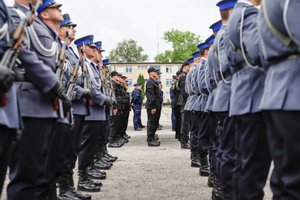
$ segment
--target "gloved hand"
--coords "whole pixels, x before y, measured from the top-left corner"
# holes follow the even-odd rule
[[[116,104],[116,100],[113,99],[109,97],[105,97],[105,104],[111,106]]]
[[[64,111],[65,111],[69,112],[71,108],[72,104],[70,99],[67,98],[65,89],[64,88],[60,82],[56,82],[58,83],[51,89],[49,93],[50,97],[55,98],[55,97],[59,98],[62,102],[63,103]]]
[[[82,97],[86,99],[91,99],[92,98],[92,94],[90,90],[88,89],[83,89],[83,92]]]
[[[0,66],[0,92],[6,93],[11,87],[14,81],[14,75],[15,75],[13,71],[14,70],[9,69],[5,66]]]

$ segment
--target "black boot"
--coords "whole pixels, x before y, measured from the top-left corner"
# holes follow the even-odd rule
[[[193,150],[192,152],[191,150],[191,167],[200,167],[200,162],[198,153],[195,153],[197,152]]]
[[[71,188],[69,184],[68,179],[66,177],[60,178],[59,182],[59,192],[58,199],[63,200],[80,200],[71,190]]]
[[[190,144],[186,141],[181,143],[181,148],[184,149],[190,149]]]
[[[92,181],[87,173],[87,169],[83,169],[85,170],[79,170],[79,178],[78,185],[77,189],[80,191],[91,192],[100,192],[100,190],[101,190],[99,186],[94,185]]]
[[[94,166],[99,169],[106,170],[110,169],[112,166],[112,164],[109,164],[101,159],[97,159],[94,163]]]
[[[200,164],[199,175],[202,176],[206,177],[209,176],[209,172],[210,172],[208,161],[207,156],[202,156],[204,157],[200,157]]]
[[[74,186],[74,183],[73,176],[69,176],[68,178],[68,182],[70,187],[71,192],[79,199],[82,200],[91,200],[91,195],[87,194],[84,194],[77,190],[76,189]]]

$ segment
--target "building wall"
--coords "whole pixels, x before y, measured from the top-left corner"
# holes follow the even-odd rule
[[[176,74],[176,72],[180,69],[181,65],[181,63],[157,63],[154,62],[150,63],[111,63],[110,66],[112,71],[116,71],[128,77],[129,86],[129,92],[131,93],[134,88],[133,86],[137,81],[138,76],[141,74],[148,80],[149,76],[147,72],[148,68],[152,66],[159,67],[161,73],[160,80],[162,82],[164,94],[164,103],[170,103],[170,88],[172,81],[172,76]]]

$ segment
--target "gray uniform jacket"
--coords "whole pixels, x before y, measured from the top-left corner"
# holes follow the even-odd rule
[[[260,12],[258,20],[259,33],[262,46],[262,52],[265,59],[270,62],[270,67],[267,72],[265,84],[265,88],[261,104],[261,108],[265,110],[273,110],[296,111],[300,111],[300,92],[299,88],[300,84],[300,61],[299,56],[300,36],[299,15],[300,5],[298,0],[283,1],[281,0],[265,0],[266,6],[263,5]],[[289,46],[285,45],[269,28],[265,19],[264,14],[268,14],[270,20],[274,27],[287,37],[291,38],[295,45]],[[293,55],[297,57],[296,59],[291,57]],[[266,8],[267,13],[264,12]]]
[[[232,68],[234,73],[231,86],[230,113],[231,116],[236,115],[241,115],[249,113],[255,113],[260,111],[259,107],[261,100],[264,88],[265,74],[261,67],[260,54],[260,48],[257,24],[258,10],[254,5],[241,2],[238,2],[230,17],[228,28],[229,38],[233,45],[228,49],[228,59]],[[242,38],[239,36],[242,30]],[[243,46],[243,51],[241,47],[241,42]],[[247,61],[245,64],[245,57]]]
[[[72,101],[72,106],[74,115],[82,115],[84,116],[89,115],[89,109],[86,102],[84,98],[82,98],[83,92],[83,79],[81,74],[79,72],[78,74],[78,78],[76,84],[75,90],[76,94],[76,98]],[[73,50],[72,47],[69,47],[66,52],[66,55],[67,61],[72,69],[74,69],[74,67],[77,63],[78,64],[79,59]]]
[[[202,101],[202,97],[199,85],[200,78],[199,75],[200,75],[199,72],[203,70],[203,60],[200,60],[202,61],[198,64],[197,65],[193,72],[191,79],[191,84],[193,88],[193,92],[195,93],[195,99],[193,105],[191,106],[192,110],[193,111],[197,111],[197,112],[201,111]]]
[[[228,61],[226,49],[229,44],[228,39],[227,29],[227,25],[222,25],[222,26],[215,39],[213,47],[213,55],[215,58],[216,63],[213,65],[214,69],[217,73],[218,78],[218,86],[216,89],[215,97],[212,110],[214,112],[229,112],[229,108],[231,91],[231,84],[224,81],[221,77],[221,72],[223,75],[225,80],[230,79],[231,79],[230,74],[230,67]],[[225,73],[229,75],[226,77]]]
[[[18,102],[16,85],[13,85],[12,87],[5,95],[8,101],[8,104],[3,107],[0,106],[0,125],[5,126],[9,128],[19,129],[22,128],[22,124]],[[0,37],[1,35],[3,36],[0,40],[0,59],[2,59],[3,54],[5,50],[4,48],[5,44],[7,44],[9,37],[10,33],[11,33],[13,28],[11,23],[9,19],[9,14],[7,9],[6,6],[2,0],[0,2],[0,29],[6,26],[8,28],[7,29],[0,33]]]
[[[205,76],[207,63],[207,59],[206,58],[202,58],[201,65],[198,71],[198,75],[197,79],[198,85],[198,89],[201,95],[201,101],[200,106],[201,106],[199,111],[203,112],[205,111],[208,98],[209,92],[207,88],[207,86],[205,80]]]
[[[214,67],[213,67],[215,59],[213,55],[213,46],[209,51],[208,55],[208,59],[205,66],[205,83],[209,92],[209,94],[206,105],[205,111],[212,111],[215,97],[216,89],[217,85],[216,83]]]
[[[193,111],[193,106],[195,102],[198,97],[198,96],[191,93],[194,93],[193,88],[196,86],[192,84],[192,79],[194,75],[194,71],[195,71],[197,67],[198,66],[194,64],[187,75],[185,85],[185,90],[188,95],[189,93],[189,96],[185,105],[184,110],[191,111]]]
[[[104,104],[105,102],[105,95],[102,93],[101,88],[96,87],[94,86],[91,80],[92,103],[92,105],[89,109],[90,111],[90,115],[85,117],[85,121],[105,121],[106,119],[106,112]],[[89,73],[92,71],[95,80],[99,85],[100,83],[98,66],[95,64],[91,62],[86,62],[88,68],[89,67],[90,68]]]
[[[37,16],[31,27],[29,27],[31,34],[29,34],[30,40],[30,52],[28,49],[26,54],[19,55],[26,72],[25,77],[25,81],[19,84],[21,113],[22,117],[55,118],[57,118],[57,112],[53,108],[53,101],[47,97],[46,93],[50,91],[58,81],[55,75],[57,55],[58,38],[56,33],[50,28]],[[29,9],[16,3],[15,7],[25,14]],[[13,17],[15,21],[20,20],[19,14],[14,12]]]

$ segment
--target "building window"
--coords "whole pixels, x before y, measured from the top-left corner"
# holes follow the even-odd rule
[[[132,86],[132,79],[127,79],[129,80],[126,80],[128,86]]]
[[[138,70],[147,70],[147,66],[138,66]]]
[[[172,67],[168,66],[166,68],[166,73],[172,73]]]
[[[171,87],[173,80],[171,79],[166,79],[166,87]]]
[[[125,69],[125,73],[130,74],[128,73],[132,73],[132,67],[127,66]]]

